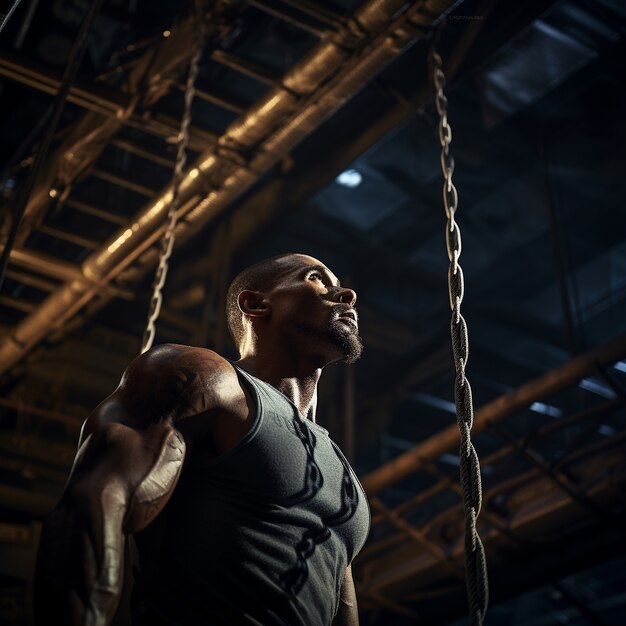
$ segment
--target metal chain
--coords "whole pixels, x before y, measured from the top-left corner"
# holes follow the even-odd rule
[[[189,128],[191,120],[191,108],[195,92],[195,82],[197,77],[199,63],[203,50],[205,31],[203,19],[199,14],[198,19],[198,28],[196,45],[189,67],[184,98],[184,110],[179,133],[177,154],[172,183],[172,198],[168,209],[167,220],[167,225],[161,241],[161,249],[159,261],[153,285],[153,289],[147,323],[143,337],[141,350],[142,354],[152,347],[156,332],[155,323],[159,316],[162,304],[162,290],[165,283],[169,267],[169,260],[172,252],[175,239],[175,230],[178,219],[178,210],[180,202],[179,190],[184,177],[184,169],[187,159],[186,151],[189,141]]]
[[[19,4],[20,4],[21,0],[14,0],[13,3],[6,13],[0,13],[0,32],[2,31],[15,10]]]
[[[461,313],[461,306],[464,295],[464,277],[459,261],[462,247],[460,230],[455,218],[458,205],[458,192],[452,181],[455,163],[450,151],[452,133],[447,114],[448,101],[444,91],[446,82],[441,59],[433,44],[431,51],[433,83],[436,91],[435,104],[439,117],[438,134],[441,147],[440,161],[444,178],[443,201],[447,221],[446,228],[446,244],[449,261],[448,277],[449,299],[452,312],[451,327],[451,338],[456,374],[454,387],[457,421],[461,433],[460,452],[460,480],[465,517],[465,560],[467,592],[472,626],[482,626],[488,603],[488,584],[485,552],[476,528],[477,518],[481,510],[482,496],[480,465],[476,451],[471,441],[471,430],[473,422],[473,407],[471,387],[465,373],[469,348],[467,323]]]

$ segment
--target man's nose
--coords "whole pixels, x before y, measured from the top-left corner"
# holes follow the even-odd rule
[[[350,306],[354,306],[357,299],[357,295],[355,291],[351,289],[347,288],[339,288],[335,295],[335,300],[341,303],[349,304]]]

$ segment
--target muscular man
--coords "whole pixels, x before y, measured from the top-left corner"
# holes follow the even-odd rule
[[[134,360],[124,374],[118,388],[85,420],[78,451],[63,497],[45,524],[40,547],[36,584],[36,622],[102,626],[111,622],[120,599],[125,545],[130,534],[136,546],[135,586],[131,608],[136,625],[287,626],[358,625],[358,616],[350,563],[364,543],[369,529],[369,512],[364,491],[343,455],[315,419],[318,381],[324,366],[337,361],[354,362],[361,354],[354,290],[343,288],[330,270],[313,257],[293,253],[264,261],[241,273],[230,286],[227,298],[229,329],[242,355],[235,364],[210,350],[180,345],[160,345]]]

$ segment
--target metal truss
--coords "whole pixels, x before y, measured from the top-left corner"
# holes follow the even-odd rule
[[[602,422],[623,414],[626,392],[605,369],[626,356],[626,336],[621,336],[604,345],[596,348],[480,408],[476,413],[475,429],[499,437],[503,444],[482,458],[481,465],[486,485],[479,527],[485,543],[493,579],[503,575],[502,568],[511,568],[510,555],[546,551],[546,558],[581,527],[606,527],[607,540],[617,541],[623,507],[619,503],[620,486],[626,478],[626,466],[623,460],[626,447],[626,432],[619,418],[609,436],[593,437]],[[423,618],[425,614],[454,615],[454,603],[462,602],[463,586],[462,556],[463,516],[458,478],[442,471],[437,464],[439,457],[457,446],[456,426],[451,426],[364,477],[362,482],[370,497],[372,520],[370,540],[355,562],[356,577],[368,610],[391,610],[404,615],[410,612]],[[512,434],[506,422],[535,402],[577,387],[581,379],[593,374],[603,376],[615,396],[548,422],[521,436]],[[384,490],[417,471],[426,472],[434,483],[400,504],[391,507],[384,502]],[[541,453],[540,448],[556,438],[566,439],[564,432],[571,442],[556,459]],[[570,557],[585,558],[584,549],[573,545]],[[415,523],[421,510],[431,511],[426,522]],[[441,506],[452,498],[456,503]],[[543,580],[539,571],[536,580]]]

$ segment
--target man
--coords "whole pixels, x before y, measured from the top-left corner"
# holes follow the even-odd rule
[[[317,386],[323,367],[337,361],[354,362],[361,354],[354,290],[343,288],[329,269],[313,257],[291,253],[263,261],[238,275],[227,294],[228,325],[242,357],[234,364],[208,349],[174,345],[159,346],[134,360],[124,374],[117,390],[96,408],[83,427],[76,459],[62,499],[47,521],[42,534],[36,581],[36,618],[39,624],[59,623],[95,626],[109,623],[115,614],[122,588],[123,559],[126,536],[133,534],[137,556],[132,612],[136,624],[307,626],[359,624],[350,563],[365,541],[369,528],[369,512],[364,491],[340,451],[315,421]]]

